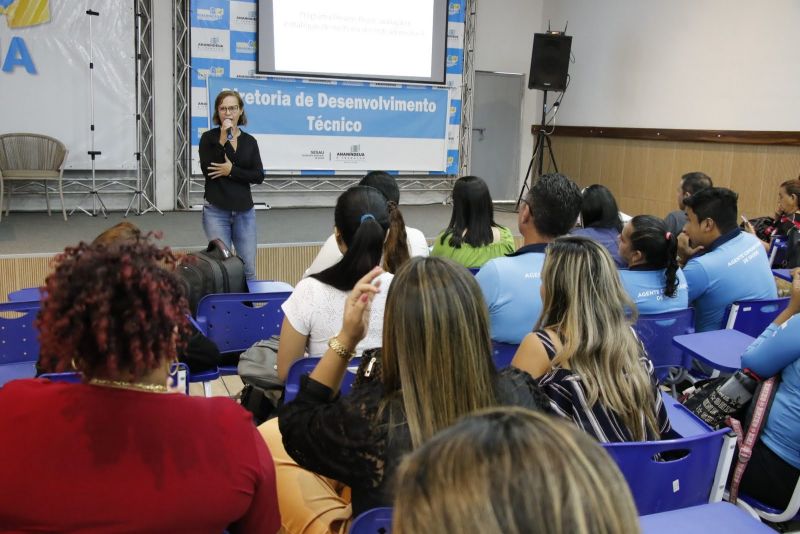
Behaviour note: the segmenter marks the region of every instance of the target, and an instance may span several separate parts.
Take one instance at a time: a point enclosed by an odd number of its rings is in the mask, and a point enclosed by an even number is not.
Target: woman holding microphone
[[[208,240],[219,238],[229,247],[233,245],[237,254],[244,262],[246,279],[255,279],[255,265],[257,246],[257,229],[250,185],[262,183],[264,179],[263,168],[258,146],[254,137],[240,130],[239,126],[247,124],[243,100],[237,91],[223,90],[215,97],[213,121],[218,126],[205,132],[200,139],[199,154],[203,174],[205,178],[205,203],[203,207],[203,227]]]

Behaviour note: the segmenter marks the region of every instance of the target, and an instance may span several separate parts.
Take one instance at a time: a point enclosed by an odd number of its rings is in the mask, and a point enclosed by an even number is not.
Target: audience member
[[[677,235],[669,231],[665,222],[660,218],[648,215],[638,215],[625,224],[619,239],[619,253],[629,268],[618,271],[624,287],[635,304],[640,314],[651,314],[688,308],[688,286],[684,275],[677,262]]]
[[[442,431],[406,458],[398,470],[392,532],[396,534],[432,534],[466,532],[486,534],[603,534],[634,533],[639,531],[637,511],[627,484],[614,462],[600,446],[584,434],[553,418],[520,408],[499,408],[482,411],[464,418],[452,427]]]
[[[691,172],[683,175],[678,190],[678,210],[670,212],[665,219],[668,229],[673,235],[678,235],[682,232],[687,220],[684,203],[685,199],[703,189],[713,187],[713,180],[703,172]]]
[[[514,251],[514,239],[510,230],[495,223],[492,201],[488,186],[481,178],[474,176],[466,176],[457,180],[453,189],[453,209],[448,227],[435,238],[431,255],[450,258],[468,268],[478,268],[489,260]]]
[[[617,241],[623,225],[615,198],[609,189],[602,185],[597,184],[587,187],[582,194],[582,202],[580,214],[583,227],[574,229],[570,234],[591,238],[605,247],[611,255],[617,267],[625,267],[625,263],[619,255]]]
[[[426,238],[420,230],[406,226],[399,208],[400,191],[395,178],[383,171],[371,171],[359,183],[359,185],[374,187],[382,193],[388,201],[390,225],[387,235],[387,240],[396,239],[407,244],[408,253],[404,255],[401,247],[395,247],[387,242],[386,249],[396,250],[396,258],[384,258],[382,265],[385,270],[393,273],[408,257],[429,255],[429,250]],[[304,278],[317,273],[331,266],[341,259],[342,255],[337,243],[335,235],[332,234],[325,242],[313,262],[304,273]]]
[[[688,284],[690,303],[696,310],[696,331],[701,332],[721,328],[726,307],[736,301],[746,299],[765,299],[777,297],[776,286],[766,253],[756,237],[741,231],[737,226],[737,194],[728,189],[715,187],[702,190],[684,200],[688,219],[683,235],[679,237],[679,256],[687,261],[683,270]]]
[[[773,237],[781,236],[788,237],[800,231],[800,183],[800,179],[794,179],[783,182],[778,189],[778,202],[774,217],[764,232],[770,238],[766,240],[760,239],[765,249],[769,251]],[[789,259],[782,264],[774,267],[796,267],[800,256],[796,250],[790,250]],[[750,233],[758,236],[750,222],[745,219],[745,229]],[[794,249],[798,246],[794,243],[790,243]]]
[[[228,398],[196,398],[167,391],[169,365],[176,360],[180,335],[186,331],[187,302],[180,282],[172,272],[176,262],[169,249],[160,249],[142,239],[132,243],[85,245],[69,248],[56,259],[54,272],[48,276],[37,327],[40,334],[41,356],[48,368],[81,371],[85,383],[74,384],[35,379],[12,381],[0,389],[0,422],[8,438],[0,440],[0,523],[4,529],[22,532],[223,532],[277,532],[280,527],[273,462],[248,413]]]
[[[558,415],[571,420],[580,428],[603,442],[656,440],[671,427],[653,376],[653,366],[630,326],[636,318],[635,308],[630,321],[626,314],[634,306],[621,284],[615,267],[607,250],[594,240],[578,236],[560,237],[549,245],[542,273],[543,310],[534,332],[525,337],[511,364],[539,379],[539,385],[550,400],[551,406]]]
[[[493,364],[487,310],[473,276],[449,259],[413,258],[398,271],[388,293],[381,351],[363,360],[356,383],[346,397],[337,395],[344,374],[355,347],[368,330],[370,302],[380,289],[371,283],[382,271],[375,269],[357,283],[346,302],[342,327],[314,371],[302,380],[297,399],[279,409],[278,427],[273,420],[260,427],[276,461],[280,505],[285,527],[290,532],[301,532],[311,524],[338,532],[345,531],[350,518],[372,507],[391,505],[389,483],[403,455],[416,448],[438,432],[474,410],[499,405],[514,405],[547,410],[547,402],[528,373],[509,368],[498,372]],[[352,509],[336,485],[324,476],[348,485],[352,491]]]
[[[340,195],[334,211],[334,233],[343,257],[338,262],[324,270],[300,281],[282,307],[285,314],[281,330],[277,362],[279,379],[285,380],[292,363],[302,357],[307,350],[310,355],[321,356],[328,347],[328,340],[335,335],[341,322],[341,314],[348,292],[359,279],[380,263],[382,257],[396,257],[398,248],[406,249],[406,245],[394,239],[384,244],[390,224],[390,217],[386,199],[377,189],[366,186],[355,186]],[[377,296],[371,308],[371,327],[357,348],[359,354],[364,349],[380,346],[385,293]],[[385,272],[379,279],[387,289],[393,275]]]
[[[559,174],[546,174],[536,180],[519,207],[518,228],[524,240],[524,245],[514,253],[488,261],[475,276],[482,290],[488,305],[493,340],[517,345],[529,333],[540,316],[542,303],[539,294],[541,283],[541,272],[547,245],[555,238],[565,234],[572,228],[580,210],[581,196],[579,188],[566,176]]]
[[[800,316],[800,268],[792,271],[792,287],[789,305],[747,350],[742,358],[742,368],[748,368],[764,380],[780,373],[781,381],[775,394],[765,426],[755,446],[740,486],[742,492],[770,506],[785,509],[800,478]]]

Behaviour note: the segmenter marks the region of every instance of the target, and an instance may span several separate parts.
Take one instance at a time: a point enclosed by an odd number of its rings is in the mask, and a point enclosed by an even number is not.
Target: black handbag
[[[730,376],[711,379],[694,388],[682,402],[684,406],[713,428],[718,429],[726,425],[726,418],[731,417],[741,419],[749,406],[759,382],[757,377],[745,369],[738,371]]]

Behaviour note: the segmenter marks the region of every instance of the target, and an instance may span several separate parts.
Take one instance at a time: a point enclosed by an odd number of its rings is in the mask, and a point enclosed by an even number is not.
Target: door
[[[522,103],[524,87],[524,74],[476,71],[473,92],[473,106],[471,156],[471,174],[483,178],[488,185],[494,201],[516,201],[519,193],[518,188]]]

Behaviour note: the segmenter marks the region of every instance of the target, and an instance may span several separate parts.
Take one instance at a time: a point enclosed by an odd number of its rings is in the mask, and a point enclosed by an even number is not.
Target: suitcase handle
[[[221,255],[223,259],[227,259],[232,257],[232,253],[224,242],[221,239],[217,238],[210,241],[206,250],[208,252],[218,251]]]

